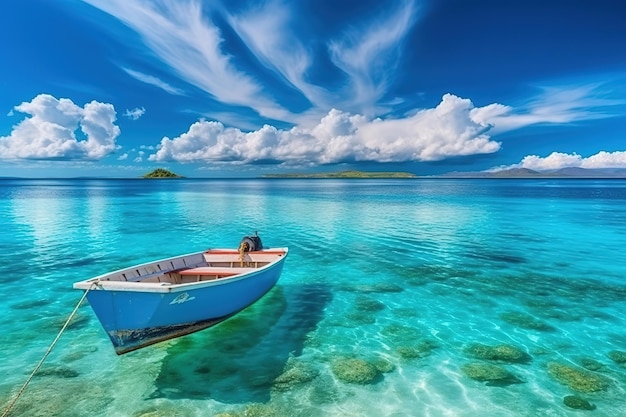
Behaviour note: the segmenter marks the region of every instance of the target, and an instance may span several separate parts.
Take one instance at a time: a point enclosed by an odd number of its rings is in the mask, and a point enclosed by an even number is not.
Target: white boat
[[[260,238],[256,235],[243,237],[238,249],[212,249],[141,264],[111,272],[73,284],[73,288],[88,291],[87,298],[92,308],[111,340],[117,354],[122,354],[160,342],[208,328],[232,316],[252,304],[273,288],[280,277],[289,248],[263,248]]]

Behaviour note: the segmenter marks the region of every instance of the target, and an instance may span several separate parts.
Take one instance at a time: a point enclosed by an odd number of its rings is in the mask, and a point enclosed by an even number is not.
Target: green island
[[[150,179],[171,178],[185,178],[166,169],[160,168],[158,168],[143,176],[142,178]]]
[[[339,178],[343,179],[347,178],[366,179],[371,179],[375,178],[378,179],[401,178],[418,178],[415,174],[407,172],[368,172],[352,170],[330,173],[307,173],[267,174],[262,177],[267,178]]]

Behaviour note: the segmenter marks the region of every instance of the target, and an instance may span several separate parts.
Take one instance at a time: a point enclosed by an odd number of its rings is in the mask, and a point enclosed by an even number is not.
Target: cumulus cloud
[[[14,107],[14,111],[30,115],[15,126],[9,136],[0,137],[0,159],[75,159],[98,160],[115,151],[118,147],[115,141],[120,132],[119,126],[115,125],[116,113],[112,104],[93,101],[81,107],[66,98],[57,99],[49,94],[40,94],[30,102],[24,102]],[[78,138],[76,133],[83,138]]]
[[[139,151],[138,154],[139,155],[135,158],[134,158],[133,162],[138,163],[142,162],[144,157],[145,153],[144,151]]]
[[[141,107],[142,108],[135,108],[131,110],[127,109],[124,114],[124,116],[132,120],[138,120],[144,113],[145,115],[145,108]]]
[[[523,158],[520,163],[511,165],[494,168],[492,171],[499,171],[514,168],[525,168],[537,171],[558,170],[556,169],[574,167],[590,169],[609,168],[626,168],[626,151],[619,151],[611,152],[602,151],[588,157],[583,157],[576,153],[568,154],[566,153],[554,152],[546,157],[542,157],[535,155],[529,155]]]
[[[626,151],[618,151],[612,152],[600,151],[600,152],[589,157],[583,159],[581,165],[582,168],[626,168]]]
[[[191,125],[188,131],[173,139],[166,137],[162,139],[157,152],[149,156],[149,160],[189,162],[208,161],[239,163],[252,163],[260,161],[272,161],[289,164],[321,164],[354,161],[400,162],[405,161],[434,161],[456,156],[497,152],[501,146],[488,136],[489,125],[472,120],[471,115],[475,108],[470,100],[446,94],[436,108],[425,109],[403,119],[369,119],[362,115],[356,115],[333,109],[312,128],[294,127],[285,131],[269,125],[250,132],[244,132],[236,128],[226,127],[221,122],[201,120]]]

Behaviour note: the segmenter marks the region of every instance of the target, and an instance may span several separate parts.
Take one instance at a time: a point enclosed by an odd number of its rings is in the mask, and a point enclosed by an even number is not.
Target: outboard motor
[[[261,239],[255,231],[255,236],[244,236],[241,241],[239,246],[240,250],[244,252],[259,251],[263,249],[263,247]]]

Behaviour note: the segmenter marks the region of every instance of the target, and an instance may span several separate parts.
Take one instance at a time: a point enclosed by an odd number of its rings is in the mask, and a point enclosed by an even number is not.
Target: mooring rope
[[[27,387],[46,359],[56,344],[74,316],[83,302],[86,297],[88,293],[96,283],[94,282],[85,292],[76,306],[61,329],[52,343],[49,347],[40,361],[26,381],[20,389],[17,394],[7,407],[1,417],[6,417],[10,412]]]

